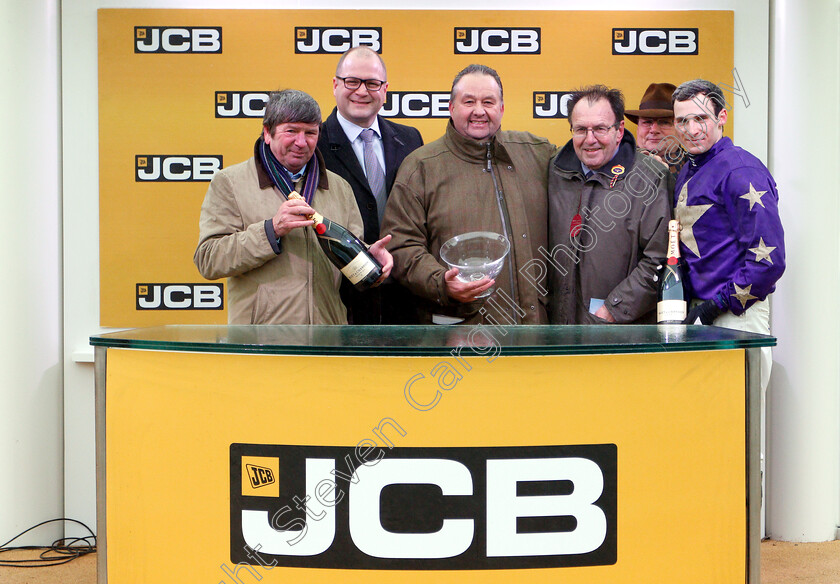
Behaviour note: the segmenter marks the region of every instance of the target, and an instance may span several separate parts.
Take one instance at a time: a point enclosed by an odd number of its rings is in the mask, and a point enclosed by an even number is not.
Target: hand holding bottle
[[[392,236],[389,234],[375,242],[368,248],[368,252],[382,265],[382,275],[372,286],[377,286],[383,282],[389,276],[393,266],[393,257],[384,246],[391,240]]]
[[[375,256],[367,245],[345,227],[326,218],[306,204],[297,192],[293,191],[288,195],[288,203],[298,203],[288,208],[293,215],[308,209],[311,213],[304,225],[312,225],[321,248],[329,259],[358,290],[363,291],[382,282],[390,272],[393,262],[392,256],[382,247],[390,239],[390,235],[375,243],[376,247]],[[293,218],[290,224],[296,222]],[[387,271],[382,261],[387,265]]]
[[[278,238],[286,236],[292,229],[314,225],[311,216],[315,211],[303,199],[290,199],[281,204],[272,220],[275,234]]]

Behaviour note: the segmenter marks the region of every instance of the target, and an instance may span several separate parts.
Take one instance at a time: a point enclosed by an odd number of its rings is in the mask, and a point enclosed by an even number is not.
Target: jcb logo
[[[417,448],[337,447],[231,444],[231,560],[253,564],[257,559],[249,550],[259,550],[260,564],[345,569],[470,569],[504,569],[607,565],[615,563],[617,554],[617,447],[613,444],[562,446]],[[274,460],[285,480],[279,481],[277,496],[262,497],[259,492],[242,492],[241,464],[255,458]]]
[[[137,283],[136,288],[136,310],[223,310],[223,284],[185,284],[163,283]]]
[[[217,91],[215,94],[215,118],[261,118],[264,116],[265,108],[269,98],[269,92],[261,91],[248,92],[240,91]]]
[[[533,93],[533,100],[534,118],[568,118],[568,103],[572,96],[572,92],[562,91],[542,91]]]
[[[367,46],[377,53],[382,53],[382,27],[366,28],[331,28],[309,27],[295,27],[295,53],[343,53],[351,48],[359,46]]]
[[[541,28],[454,28],[454,54],[541,54]]]
[[[195,156],[191,155],[136,155],[136,169],[135,182],[204,182],[212,180],[213,176],[222,168],[223,160],[222,155]]]
[[[684,29],[647,29],[613,28],[613,42],[612,55],[697,55],[699,47],[698,28]]]
[[[241,460],[243,474],[241,484],[242,496],[277,497],[279,493],[278,481],[279,469],[279,460],[275,457],[252,457],[244,456]]]
[[[275,483],[275,478],[271,468],[269,468],[246,464],[246,471],[248,474],[250,482],[252,488],[257,488],[266,486]]]
[[[135,53],[222,53],[222,27],[152,27],[136,26],[135,31]]]
[[[450,98],[450,92],[420,92],[389,92],[385,103],[379,113],[384,117],[401,118],[449,118],[448,106]]]

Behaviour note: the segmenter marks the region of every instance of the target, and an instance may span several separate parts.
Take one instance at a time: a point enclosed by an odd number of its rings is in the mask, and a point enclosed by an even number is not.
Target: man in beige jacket
[[[346,310],[339,296],[340,273],[321,250],[309,218],[315,209],[324,216],[345,226],[358,236],[362,235],[362,223],[352,190],[344,179],[327,170],[317,146],[321,117],[320,107],[311,96],[295,89],[272,93],[266,107],[262,134],[255,144],[253,158],[218,172],[212,180],[201,209],[199,242],[194,255],[194,262],[203,276],[209,279],[228,278],[228,320],[230,324],[343,324],[347,323]],[[372,245],[369,250],[383,266],[383,279],[389,274],[393,261],[384,246],[391,237],[387,236]],[[303,195],[304,200],[290,200],[286,197],[293,189]]]
[[[555,149],[549,141],[526,132],[500,131],[504,105],[501,81],[495,70],[482,65],[469,65],[454,78],[450,100],[450,119],[443,137],[412,152],[401,165],[386,206],[382,231],[394,235],[389,247],[395,258],[394,277],[427,302],[419,310],[426,323],[540,324],[548,322],[544,296],[533,283],[528,267],[547,243],[547,168]],[[472,231],[489,231],[504,235],[512,244],[503,269],[494,281],[486,278],[473,282],[460,282],[456,269],[447,269],[440,257],[441,246],[451,237]],[[478,296],[495,285],[494,293],[486,298]]]

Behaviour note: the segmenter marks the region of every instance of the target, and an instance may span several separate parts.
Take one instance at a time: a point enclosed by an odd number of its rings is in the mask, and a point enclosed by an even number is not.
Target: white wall
[[[314,8],[349,8],[347,4],[336,0],[311,2],[234,0],[217,1],[79,0],[65,0],[62,4],[62,53],[64,185],[64,322],[65,462],[65,502],[67,515],[95,526],[93,366],[84,359],[92,359],[87,338],[102,331],[98,325],[98,165],[96,8]],[[768,135],[770,0],[666,1],[592,1],[586,3],[586,10],[735,10],[735,65],[750,102],[748,108],[740,98],[734,98],[736,143],[768,162]],[[371,0],[364,5],[364,9],[511,9],[511,3],[506,0],[416,0],[409,2]],[[516,5],[516,9],[580,10],[582,3],[576,0],[524,0]],[[794,356],[781,347],[775,354],[777,368],[785,368]],[[788,297],[778,293],[773,308],[777,316],[788,311]],[[798,199],[784,190],[781,195],[785,205],[794,205]],[[796,254],[802,244],[795,239],[788,242],[788,250]],[[823,73],[836,85],[839,73],[835,70]],[[786,275],[781,282],[780,291],[791,285],[791,275]],[[0,408],[0,428],[8,415]],[[812,126],[820,121],[805,115]],[[838,520],[835,512],[830,521]]]
[[[0,442],[0,544],[42,521],[63,516],[62,482],[63,466],[61,310],[60,133],[58,63],[59,22],[57,0],[2,0],[0,14],[0,76],[0,167],[3,227],[0,231],[0,272],[3,276],[0,300]],[[53,540],[62,533],[60,523],[16,541],[14,546]]]
[[[779,339],[768,402],[770,429],[768,436],[768,472],[771,483],[768,492],[768,532],[771,537],[792,541],[819,541],[836,539],[840,513],[840,357],[840,309],[831,294],[840,284],[837,223],[840,212],[840,182],[834,179],[840,154],[840,4],[835,0],[775,0],[773,17],[774,47],[771,60],[774,91],[771,112],[771,168],[779,186],[780,211],[785,229],[788,269],[774,299],[774,332]]]

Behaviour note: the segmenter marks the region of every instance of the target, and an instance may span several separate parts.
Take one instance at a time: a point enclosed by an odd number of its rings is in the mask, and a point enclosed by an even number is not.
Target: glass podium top
[[[250,353],[296,355],[393,356],[450,356],[455,348],[471,349],[475,355],[484,356],[491,354],[526,356],[696,351],[742,349],[775,346],[775,337],[709,326],[689,325],[488,326],[484,325],[458,326],[338,326],[316,325],[169,325],[157,327],[134,329],[92,336],[89,342],[96,347],[220,353]]]

